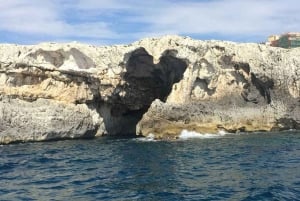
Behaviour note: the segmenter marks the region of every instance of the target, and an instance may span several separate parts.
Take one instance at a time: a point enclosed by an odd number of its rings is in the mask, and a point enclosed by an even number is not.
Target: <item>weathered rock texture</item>
[[[300,49],[284,49],[255,44],[241,44],[219,41],[197,41],[189,38],[176,36],[167,36],[156,39],[145,39],[129,45],[121,46],[99,47],[75,43],[63,44],[44,43],[34,46],[0,45],[0,143],[7,143],[19,141],[30,141],[51,140],[65,138],[78,138],[99,136],[107,134],[111,135],[138,134],[147,135],[152,132],[157,138],[176,138],[182,129],[186,129],[201,132],[217,132],[222,129],[230,132],[243,131],[262,131],[293,129],[300,129]]]

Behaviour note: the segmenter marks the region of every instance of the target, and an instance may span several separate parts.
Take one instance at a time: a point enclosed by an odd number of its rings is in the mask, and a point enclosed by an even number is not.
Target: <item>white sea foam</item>
[[[196,138],[200,139],[215,138],[221,137],[227,135],[228,133],[226,131],[222,130],[215,134],[207,133],[199,133],[194,131],[182,130],[182,131],[178,137],[180,138],[178,139],[184,140]],[[149,135],[145,137],[138,138],[134,139],[138,141],[149,142],[155,142],[160,140],[155,139],[155,135],[151,133]]]
[[[183,140],[194,138],[206,139],[209,138],[216,138],[221,137],[227,134],[225,131],[219,131],[219,133],[215,134],[208,133],[204,133],[204,134],[193,131],[183,130],[182,131],[179,136],[179,139],[185,139]]]
[[[146,142],[153,141],[158,141],[154,139],[156,138],[155,137],[154,134],[150,133],[148,136],[140,138],[137,138],[138,141],[148,141]]]
[[[225,135],[229,133],[223,130],[219,130],[218,135],[224,136]]]

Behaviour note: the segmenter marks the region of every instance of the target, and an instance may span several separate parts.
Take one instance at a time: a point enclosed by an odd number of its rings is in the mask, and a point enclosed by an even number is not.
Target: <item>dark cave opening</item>
[[[257,89],[261,95],[262,96],[263,96],[269,105],[271,102],[270,88],[271,89],[273,89],[274,85],[274,81],[272,79],[265,76],[266,77],[261,77],[264,79],[260,79],[256,77],[254,73],[251,73],[251,81],[252,83]]]
[[[182,59],[176,57],[177,51],[175,50],[166,50],[159,59],[159,63],[154,63],[153,56],[148,53],[145,49],[141,47],[124,56],[124,63],[126,70],[122,77],[126,81],[126,85],[120,86],[125,93],[125,96],[117,96],[111,105],[107,107],[110,111],[109,118],[104,119],[107,131],[109,135],[123,136],[127,135],[136,136],[136,125],[147,111],[151,104],[155,99],[159,99],[165,102],[172,89],[173,85],[181,80],[188,65],[188,62]],[[106,113],[109,111],[102,111],[101,113]]]
[[[187,62],[182,59],[176,58],[177,50],[166,50],[159,59],[159,63],[154,64],[153,57],[143,48],[139,48],[131,53],[128,60],[126,64],[126,72],[124,75],[124,80],[129,84],[128,91],[135,90],[142,93],[137,93],[137,95],[144,94],[144,97],[140,97],[139,103],[140,101],[145,105],[149,105],[158,97],[161,101],[165,101],[172,89],[173,84],[179,82],[183,77],[183,75],[187,67]],[[138,98],[133,99],[137,100]]]

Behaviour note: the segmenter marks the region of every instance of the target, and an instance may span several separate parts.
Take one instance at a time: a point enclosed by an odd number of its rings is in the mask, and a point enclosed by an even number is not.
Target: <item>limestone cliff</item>
[[[157,138],[175,138],[183,128],[200,132],[217,132],[222,129],[231,132],[265,130],[300,129],[300,49],[284,49],[255,44],[242,44],[220,41],[199,41],[177,36],[167,36],[156,39],[146,39],[127,45],[100,47],[75,43],[62,44],[46,43],[33,46],[0,45],[0,143],[7,143],[19,141],[35,141],[68,138],[79,138],[109,135],[137,134],[147,135],[152,132]]]

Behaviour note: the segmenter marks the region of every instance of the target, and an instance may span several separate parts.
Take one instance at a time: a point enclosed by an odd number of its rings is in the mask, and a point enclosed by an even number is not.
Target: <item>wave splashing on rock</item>
[[[190,139],[198,138],[200,139],[215,138],[221,137],[227,134],[227,133],[223,131],[218,131],[220,132],[216,134],[206,133],[199,133],[194,131],[182,130],[182,131],[179,136],[179,139],[185,140]]]

